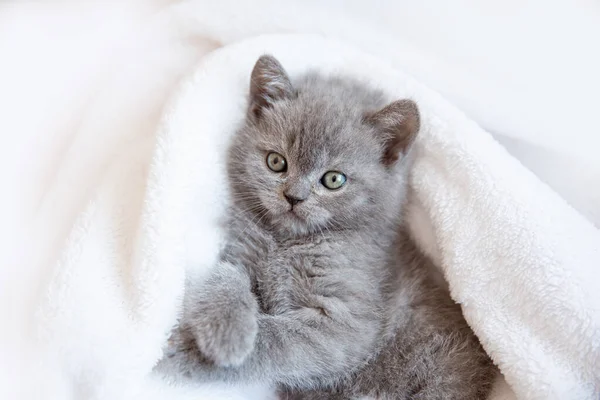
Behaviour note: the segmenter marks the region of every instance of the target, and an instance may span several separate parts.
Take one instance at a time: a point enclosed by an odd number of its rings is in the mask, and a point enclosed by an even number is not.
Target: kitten
[[[250,102],[246,123],[237,134],[230,149],[228,169],[232,198],[228,239],[220,261],[206,282],[186,286],[183,316],[157,369],[167,373],[188,377],[197,381],[262,382],[278,385],[283,399],[348,399],[366,396],[383,399],[483,399],[489,391],[495,368],[463,318],[459,306],[427,276],[427,260],[415,247],[403,228],[401,211],[405,199],[406,177],[410,164],[409,151],[419,129],[419,114],[416,104],[408,99],[388,103],[383,95],[351,80],[308,74],[292,82],[278,61],[269,55],[259,58],[251,75]]]

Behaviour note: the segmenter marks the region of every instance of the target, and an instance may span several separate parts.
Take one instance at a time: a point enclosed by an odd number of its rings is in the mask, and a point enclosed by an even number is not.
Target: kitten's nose
[[[304,198],[299,198],[294,196],[287,193],[284,193],[284,196],[287,201],[292,207],[297,204],[305,200]]]

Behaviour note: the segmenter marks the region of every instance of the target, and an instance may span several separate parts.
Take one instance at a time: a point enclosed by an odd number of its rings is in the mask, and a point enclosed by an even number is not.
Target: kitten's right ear
[[[269,55],[263,55],[257,61],[251,74],[249,114],[256,119],[260,118],[264,110],[272,106],[276,101],[295,97],[296,93],[287,74],[277,59]]]

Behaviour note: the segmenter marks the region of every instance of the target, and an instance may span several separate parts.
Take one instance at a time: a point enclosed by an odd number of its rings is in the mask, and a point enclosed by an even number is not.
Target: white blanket
[[[184,272],[202,274],[213,264],[222,237],[215,224],[225,205],[223,151],[236,123],[243,117],[248,77],[253,62],[264,50],[274,53],[291,73],[299,73],[310,66],[359,76],[400,97],[410,96],[420,104],[425,119],[412,181],[413,195],[411,226],[421,245],[441,266],[455,300],[462,304],[465,316],[520,399],[591,399],[598,391],[600,356],[600,301],[594,290],[597,286],[600,235],[596,229],[494,142],[491,136],[434,93],[383,62],[339,44],[316,37],[263,37],[224,48],[204,58],[191,79],[187,80],[163,114],[157,133],[151,118],[147,135],[127,136],[126,132],[108,132],[101,109],[89,108],[69,148],[60,150],[63,160],[50,175],[38,212],[48,217],[26,233],[32,240],[27,248],[15,247],[6,262],[23,268],[23,274],[6,287],[2,310],[13,324],[2,339],[2,370],[1,398],[145,398],[265,398],[259,387],[255,394],[245,388],[231,391],[221,388],[169,388],[150,372],[169,328],[177,314]],[[129,103],[115,99],[120,118],[140,118]],[[139,92],[157,82],[141,82],[134,88]],[[511,394],[500,386],[497,398]],[[110,99],[110,90],[98,94]],[[47,146],[60,146],[46,138]]]

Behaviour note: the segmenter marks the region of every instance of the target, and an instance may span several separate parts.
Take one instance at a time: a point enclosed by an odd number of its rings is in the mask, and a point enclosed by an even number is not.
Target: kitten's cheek
[[[274,209],[278,215],[282,215],[283,216],[287,214],[290,210],[288,205],[287,204],[285,205],[281,203],[277,203],[274,207]]]
[[[331,213],[328,211],[324,209],[318,209],[320,210],[316,210],[312,213],[312,217],[315,222],[322,224],[328,222],[328,221],[331,217]]]
[[[279,200],[279,199],[268,196],[260,196],[260,199],[263,206],[267,211],[267,213],[279,214],[281,213],[283,209]]]
[[[290,210],[290,205],[287,201],[283,200],[277,199],[274,206],[280,214],[285,214],[289,212]],[[296,209],[296,213],[298,211],[297,207]]]

